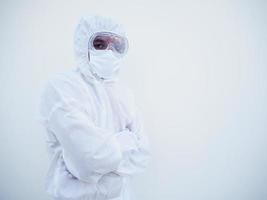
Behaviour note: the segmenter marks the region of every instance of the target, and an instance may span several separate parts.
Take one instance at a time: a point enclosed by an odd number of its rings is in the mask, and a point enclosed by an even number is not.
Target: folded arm
[[[115,172],[123,176],[132,176],[139,173],[144,172],[148,165],[150,161],[151,157],[151,150],[150,143],[148,137],[145,132],[143,124],[143,121],[141,117],[141,113],[139,107],[135,106],[135,113],[132,120],[130,124],[127,125],[126,129],[118,133],[117,134],[117,138],[120,144],[122,151],[123,155],[123,159],[120,163],[119,166]]]
[[[83,181],[93,183],[91,182],[96,182],[105,174],[115,171],[118,167],[123,158],[120,145],[117,139],[116,133],[95,126],[94,124],[88,115],[75,99],[63,95],[69,92],[62,92],[55,87],[52,82],[49,82],[46,87],[41,99],[40,110],[46,120],[47,128],[53,132],[60,143],[62,148],[62,155],[67,168],[74,176]]]

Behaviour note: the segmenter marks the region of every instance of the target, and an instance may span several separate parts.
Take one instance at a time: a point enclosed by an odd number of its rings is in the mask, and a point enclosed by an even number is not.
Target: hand
[[[116,173],[112,172],[109,173],[104,175],[103,175],[101,179],[99,180],[98,185],[99,189],[101,193],[105,194],[105,196],[109,199],[117,197],[119,197],[122,191],[123,185],[123,177]]]
[[[120,144],[120,146],[123,152],[134,150],[137,150],[136,139],[136,137],[134,133],[132,132],[127,128],[125,128],[125,129],[117,133],[117,139]]]
[[[122,130],[117,133],[119,134],[123,134],[123,133],[127,134],[131,132],[129,128],[125,127],[127,128],[125,128]]]

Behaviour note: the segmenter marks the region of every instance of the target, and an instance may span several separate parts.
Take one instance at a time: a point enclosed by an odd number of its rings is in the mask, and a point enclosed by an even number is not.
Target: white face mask
[[[120,68],[119,63],[120,65],[121,59],[121,58],[116,57],[112,51],[113,50],[96,50],[88,52],[90,53],[90,58],[89,62],[92,69],[97,75],[103,78],[108,79],[114,77],[119,72]]]

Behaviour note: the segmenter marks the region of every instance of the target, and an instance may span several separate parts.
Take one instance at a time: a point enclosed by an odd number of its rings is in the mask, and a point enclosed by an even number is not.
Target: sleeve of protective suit
[[[116,137],[116,133],[110,132],[102,128],[96,127],[86,112],[82,108],[77,99],[71,97],[73,95],[64,95],[70,92],[62,88],[58,89],[53,83],[52,81],[49,81],[46,86],[42,95],[41,102],[41,112],[46,119],[47,126],[55,135],[62,147],[62,155],[67,168],[74,176],[83,181],[93,183],[91,182],[96,182],[100,179],[102,175],[115,171],[118,167],[122,159],[122,154],[120,145]]]
[[[119,175],[126,176],[130,176],[141,173],[147,168],[151,158],[151,148],[149,140],[144,130],[143,121],[141,117],[141,112],[138,106],[134,106],[135,114],[133,118],[131,123],[127,126],[125,130],[117,133],[117,138],[121,146],[123,154],[123,159],[120,164],[116,171]]]

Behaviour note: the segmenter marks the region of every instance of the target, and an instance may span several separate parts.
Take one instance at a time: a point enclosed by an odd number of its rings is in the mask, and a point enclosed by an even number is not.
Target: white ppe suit
[[[50,164],[46,177],[45,186],[46,192],[56,200],[131,200],[130,189],[129,184],[132,176],[143,171],[148,165],[151,157],[150,150],[150,144],[143,128],[139,109],[135,104],[132,92],[126,87],[118,83],[118,72],[108,79],[100,79],[90,71],[90,63],[88,59],[88,41],[90,36],[96,32],[101,31],[108,31],[121,35],[125,35],[121,25],[108,18],[97,16],[89,16],[81,19],[76,29],[74,37],[75,56],[77,64],[74,68],[65,72],[59,73],[50,78],[46,83],[41,96],[40,105],[40,119],[46,131],[47,140],[46,142],[48,151],[51,159]]]

